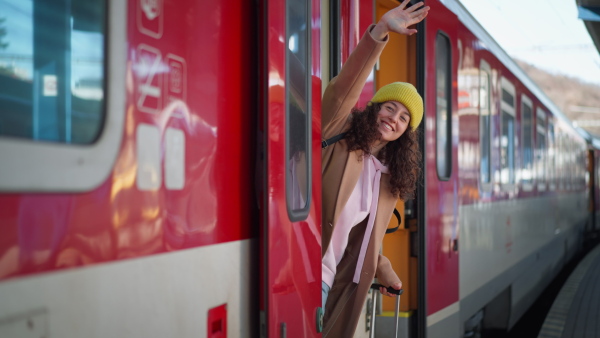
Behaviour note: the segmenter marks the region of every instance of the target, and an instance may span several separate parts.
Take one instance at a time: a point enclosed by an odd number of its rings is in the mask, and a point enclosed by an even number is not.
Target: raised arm
[[[322,138],[327,139],[340,133],[352,109],[356,104],[368,77],[379,57],[387,41],[387,33],[392,32],[408,35],[412,35],[418,31],[407,27],[423,20],[427,15],[429,7],[424,7],[422,2],[406,8],[410,0],[406,0],[397,7],[387,12],[376,25],[372,25],[362,38],[357,46],[343,66],[338,76],[331,80],[323,96],[322,113]]]

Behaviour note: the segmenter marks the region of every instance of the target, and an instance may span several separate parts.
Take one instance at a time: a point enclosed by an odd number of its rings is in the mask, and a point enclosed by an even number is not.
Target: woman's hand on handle
[[[377,40],[383,40],[389,32],[395,32],[400,34],[409,35],[417,33],[417,30],[408,28],[410,26],[421,22],[427,15],[430,8],[429,6],[423,7],[423,2],[420,2],[408,8],[405,8],[411,0],[404,0],[399,6],[385,13],[375,27],[370,33],[373,38]]]
[[[391,297],[396,297],[396,295],[388,292],[385,287],[380,287],[380,292],[384,295]],[[402,283],[400,282],[393,284],[390,286],[396,290],[400,290],[402,287]]]

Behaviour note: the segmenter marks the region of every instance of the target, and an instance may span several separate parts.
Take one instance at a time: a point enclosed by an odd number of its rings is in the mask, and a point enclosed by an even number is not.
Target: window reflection
[[[541,109],[537,109],[537,124],[536,131],[537,129],[536,144],[536,153],[537,175],[538,189],[543,190],[545,189],[546,169],[545,160],[546,162],[546,125],[547,125],[545,112]]]
[[[105,1],[61,0],[0,0],[0,136],[16,137],[44,141],[85,144],[94,142],[103,126],[104,74]]]
[[[491,120],[490,103],[489,105],[490,98],[489,94],[490,88],[490,75],[487,70],[481,69],[479,82],[480,84],[479,106],[480,118],[480,138],[481,152],[480,175],[482,183],[491,183],[491,158],[490,154],[491,144]]]
[[[522,150],[523,148],[522,177],[523,183],[529,184],[532,183],[533,175],[533,152],[532,141],[533,137],[532,132],[533,130],[531,101],[526,96],[522,96],[521,112],[522,126]]]
[[[290,218],[294,221],[304,219],[309,207],[310,185],[310,137],[311,133],[310,90],[309,86],[310,72],[309,52],[310,40],[309,12],[308,1],[288,1],[286,13],[287,31],[286,58],[286,148],[287,186],[286,190],[288,207],[290,211]]]
[[[451,151],[451,130],[450,87],[450,48],[448,38],[442,34],[438,34],[436,42],[436,143],[437,141],[436,161],[437,171],[439,178],[446,179],[450,177],[452,164]]]
[[[554,126],[551,122],[548,125],[548,166],[549,170],[548,175],[548,180],[550,184],[551,190],[556,188],[555,180],[556,176],[556,171],[557,161],[555,151],[556,153],[555,136]]]
[[[504,78],[502,80],[503,87],[501,93],[501,127],[500,150],[500,184],[511,184],[515,182],[515,157],[514,153],[515,143],[515,111],[514,86]]]

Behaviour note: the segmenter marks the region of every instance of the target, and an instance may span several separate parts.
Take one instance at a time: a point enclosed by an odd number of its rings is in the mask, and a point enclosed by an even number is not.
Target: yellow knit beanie
[[[421,122],[423,115],[423,99],[412,84],[403,82],[395,82],[384,86],[379,89],[371,100],[374,103],[382,103],[388,101],[396,101],[401,103],[407,108],[410,115],[410,120],[409,125],[413,131],[415,130]]]

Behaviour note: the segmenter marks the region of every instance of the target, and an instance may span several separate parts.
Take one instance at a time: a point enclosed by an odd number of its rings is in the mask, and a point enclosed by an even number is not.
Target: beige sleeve
[[[384,41],[378,41],[371,37],[370,32],[374,25],[371,25],[365,33],[337,76],[330,81],[325,91],[322,102],[322,138],[327,139],[341,133],[345,123],[352,109],[356,104],[368,77],[371,72],[388,40],[388,36]]]

